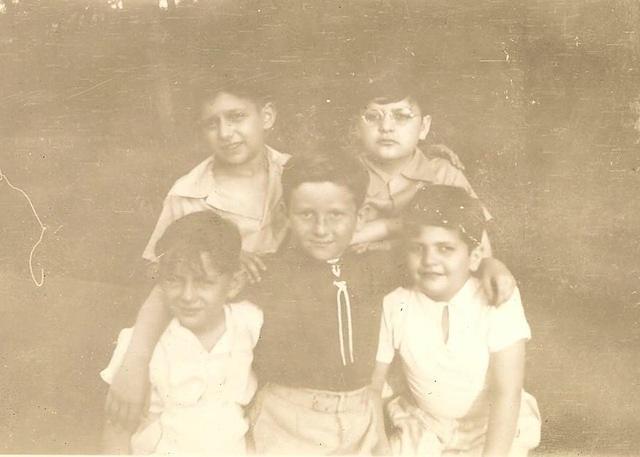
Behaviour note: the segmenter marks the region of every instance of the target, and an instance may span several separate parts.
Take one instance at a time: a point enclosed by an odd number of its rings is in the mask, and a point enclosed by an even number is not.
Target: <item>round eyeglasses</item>
[[[397,109],[389,111],[385,111],[377,109],[368,109],[363,112],[361,117],[368,125],[381,126],[387,114],[395,124],[400,126],[408,124],[413,118],[419,116],[408,109]]]

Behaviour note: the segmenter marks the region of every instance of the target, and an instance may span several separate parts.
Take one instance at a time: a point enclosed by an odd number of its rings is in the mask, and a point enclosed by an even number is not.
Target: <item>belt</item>
[[[319,412],[330,413],[357,412],[366,410],[370,403],[370,395],[368,387],[364,387],[355,391],[337,392],[299,388],[292,388],[276,384],[267,384],[264,389],[281,398],[293,404]]]

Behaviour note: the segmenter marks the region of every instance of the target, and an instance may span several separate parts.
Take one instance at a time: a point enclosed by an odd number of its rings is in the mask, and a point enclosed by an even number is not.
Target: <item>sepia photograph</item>
[[[403,455],[433,457],[640,456],[640,1],[627,0],[0,0],[0,454],[343,455]]]

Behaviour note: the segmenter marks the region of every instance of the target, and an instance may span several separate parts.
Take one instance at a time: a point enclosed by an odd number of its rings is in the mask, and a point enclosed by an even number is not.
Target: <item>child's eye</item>
[[[329,217],[332,219],[338,219],[344,216],[344,213],[340,211],[332,211],[329,213]]]
[[[449,253],[454,251],[456,249],[452,246],[448,245],[440,245],[439,248],[440,252],[445,253]]]
[[[300,220],[303,221],[308,222],[312,220],[314,216],[312,212],[310,211],[302,211],[295,213],[295,217]]]
[[[376,124],[380,123],[383,119],[384,117],[384,113],[378,110],[368,110],[364,112],[362,116],[365,121],[370,124]]]
[[[407,110],[395,110],[393,111],[392,112],[392,116],[395,122],[401,124],[409,122],[415,116],[411,111]]]
[[[243,111],[233,111],[229,113],[228,113],[226,117],[229,122],[240,122],[245,119],[248,115],[248,114]]]

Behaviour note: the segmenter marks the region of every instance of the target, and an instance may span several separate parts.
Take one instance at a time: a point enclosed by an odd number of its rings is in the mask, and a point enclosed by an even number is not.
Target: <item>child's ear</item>
[[[431,124],[431,120],[432,120],[430,115],[426,115],[422,117],[421,127],[419,135],[419,140],[424,141],[429,133]]]
[[[268,130],[272,128],[275,123],[277,116],[277,110],[272,102],[268,102],[261,108],[261,113],[263,121],[263,129]]]
[[[483,250],[481,244],[472,249],[470,253],[470,270],[475,273],[478,269],[482,261],[483,257]]]

